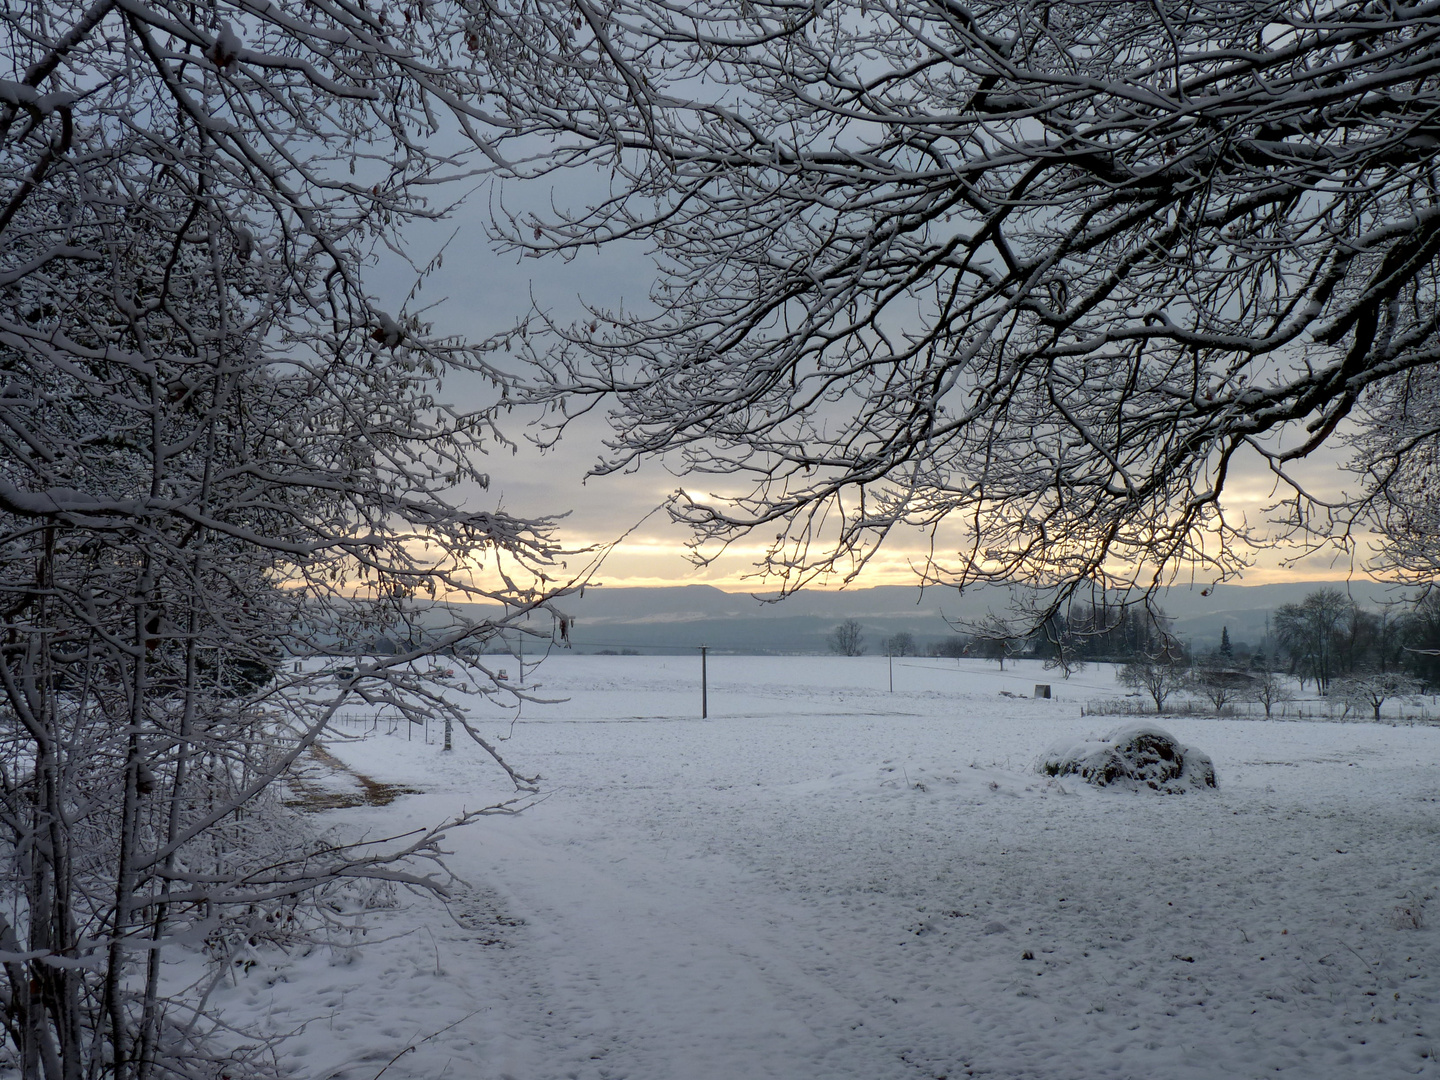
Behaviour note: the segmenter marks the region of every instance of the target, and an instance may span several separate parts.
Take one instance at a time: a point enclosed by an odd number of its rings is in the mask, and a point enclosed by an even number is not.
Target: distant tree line
[[[957,634],[929,645],[928,655],[938,657],[972,657],[997,661],[1003,671],[1005,660],[1015,658],[1039,659],[1067,674],[1091,662],[1124,662],[1143,656],[1179,659],[1189,656],[1170,628],[1170,620],[1160,611],[1134,607],[1075,604],[1067,612],[1055,614],[1028,636],[1010,636],[999,623],[967,634]]]
[[[1009,636],[999,624],[931,642],[924,649],[928,656],[995,660],[1003,671],[1007,658],[1039,659],[1067,675],[1093,662],[1122,664],[1121,681],[1151,696],[1160,711],[1171,694],[1183,688],[1211,700],[1217,710],[1241,698],[1260,702],[1267,711],[1289,693],[1275,675],[1289,675],[1325,696],[1336,695],[1357,707],[1369,707],[1377,718],[1382,701],[1410,692],[1433,692],[1440,687],[1440,590],[1427,590],[1415,598],[1376,610],[1365,608],[1336,588],[1319,588],[1299,602],[1276,608],[1260,646],[1232,642],[1227,625],[1216,648],[1197,654],[1176,636],[1164,611],[1124,605],[1078,604],[1052,616],[1027,637]],[[861,622],[849,618],[836,626],[827,641],[831,653],[862,656],[867,649]],[[881,640],[879,650],[893,656],[920,655],[914,635],[903,631]]]
[[[1298,603],[1283,605],[1275,611],[1266,643],[1269,655],[1263,649],[1243,664],[1224,629],[1219,647],[1191,661],[1189,675],[1182,679],[1173,671],[1165,675],[1171,689],[1182,686],[1210,700],[1218,710],[1238,698],[1260,702],[1269,718],[1273,705],[1291,695],[1287,684],[1276,676],[1280,673],[1313,685],[1317,693],[1379,720],[1385,701],[1440,687],[1440,593],[1427,590],[1417,597],[1377,610],[1365,609],[1338,589],[1321,587]],[[1142,684],[1141,661],[1134,661],[1122,670],[1122,680],[1134,685]],[[1160,710],[1164,697],[1153,695]],[[1163,677],[1152,671],[1151,682]]]
[[[852,618],[839,623],[827,637],[827,648],[832,653],[844,656],[858,656],[866,654],[867,648],[862,623]],[[901,631],[885,638],[880,643],[880,650],[883,655],[901,657],[919,655],[919,647],[913,634],[907,631]]]
[[[1338,681],[1377,674],[1402,674],[1427,687],[1440,686],[1440,592],[1429,591],[1413,602],[1380,611],[1366,610],[1335,588],[1316,589],[1297,604],[1284,605],[1276,611],[1274,622],[1275,639],[1288,664],[1288,673],[1305,682],[1312,682],[1320,694],[1328,694]]]

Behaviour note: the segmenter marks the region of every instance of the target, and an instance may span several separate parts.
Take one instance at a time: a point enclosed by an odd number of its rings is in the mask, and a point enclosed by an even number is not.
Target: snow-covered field
[[[799,1080],[984,1077],[1047,1080],[1291,1077],[1307,1080],[1440,1075],[1440,727],[1168,719],[1162,725],[1215,759],[1219,791],[1171,796],[1100,790],[1036,775],[1033,762],[1052,743],[1100,733],[1125,721],[1079,715],[1083,700],[1117,696],[1109,668],[1087,669],[1065,682],[1035,666],[898,660],[891,694],[885,659],[710,657],[710,720],[699,720],[698,657],[560,657],[534,676],[565,703],[526,707],[518,723],[482,722],[517,765],[544,773],[549,798],[518,818],[487,819],[448,838],[458,882],[448,904],[408,894],[373,915],[366,948],[271,955],[216,993],[235,1022],[297,1031],[283,1064],[314,1080],[438,1080]],[[473,745],[442,755],[436,733],[386,736],[383,723],[370,739],[326,746],[358,773],[422,793],[316,816],[343,837],[388,835],[488,801],[503,790]],[[1054,683],[1056,699],[1030,700],[1035,682]]]

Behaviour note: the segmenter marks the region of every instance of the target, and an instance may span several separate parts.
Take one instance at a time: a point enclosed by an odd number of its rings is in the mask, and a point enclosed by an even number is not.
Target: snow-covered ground
[[[410,894],[371,917],[370,945],[287,957],[277,952],[216,992],[235,1022],[297,1031],[283,1064],[314,1080],[564,1080],[892,1080],[978,1076],[1020,1080],[1440,1077],[1440,727],[1166,718],[1162,725],[1215,760],[1219,791],[1170,796],[1101,790],[1037,775],[1032,766],[1050,744],[1100,733],[1125,721],[1079,715],[1082,701],[1117,695],[1109,668],[1089,668],[1066,682],[1029,664],[896,660],[891,694],[885,659],[710,657],[710,719],[699,720],[698,657],[560,657],[535,676],[562,704],[526,706],[518,722],[482,721],[517,765],[544,773],[549,798],[526,813],[452,832],[450,865],[461,880],[448,904]],[[472,745],[442,755],[436,732],[387,736],[384,723],[370,739],[326,743],[331,753],[368,778],[421,791],[384,805],[327,810],[315,819],[346,837],[392,834],[486,802],[503,790]],[[1055,699],[1031,700],[1035,682],[1053,683]]]

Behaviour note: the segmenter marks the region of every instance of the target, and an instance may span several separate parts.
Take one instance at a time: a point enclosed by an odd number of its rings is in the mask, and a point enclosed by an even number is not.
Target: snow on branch
[[[474,5],[421,2],[386,10],[309,0],[49,0],[0,12],[0,42],[11,66],[0,86],[0,696],[0,839],[20,862],[1,891],[0,985],[8,1020],[0,1067],[44,1080],[213,1076],[244,1064],[200,985],[169,995],[161,953],[195,947],[224,967],[253,936],[331,924],[336,895],[382,884],[444,891],[439,844],[445,829],[531,804],[539,783],[485,745],[505,795],[466,817],[382,844],[326,844],[282,794],[343,707],[384,705],[410,721],[461,722],[473,694],[514,705],[524,698],[485,667],[480,651],[525,613],[551,614],[569,579],[553,521],[488,507],[485,451],[506,441],[488,411],[455,409],[438,397],[445,377],[464,371],[501,398],[513,377],[492,361],[493,347],[438,335],[417,311],[383,305],[365,289],[365,266],[381,245],[403,252],[406,225],[443,216],[436,185],[498,159],[514,131],[482,106],[507,55]],[[515,13],[514,48],[528,40],[525,20]]]
[[[502,217],[496,227],[518,251],[563,253],[624,237],[652,243],[663,272],[646,310],[594,312],[527,344],[540,372],[534,397],[579,414],[606,401],[614,427],[599,473],[627,469],[639,456],[664,456],[685,472],[729,476],[745,493],[713,498],[682,494],[673,505],[705,553],[758,529],[775,538],[757,571],[788,590],[829,572],[853,575],[894,527],[937,529],[936,580],[1038,583],[1058,606],[1079,588],[1146,589],[1182,571],[1219,581],[1240,571],[1256,525],[1225,513],[1221,496],[1236,467],[1263,463],[1296,492],[1297,527],[1344,539],[1360,520],[1385,522],[1386,496],[1315,500],[1292,474],[1293,462],[1341,439],[1363,403],[1436,365],[1440,212],[1432,173],[1440,143],[1440,7],[1432,3],[1064,3],[1040,4],[709,2],[680,9],[648,0],[615,0],[603,25],[590,25],[552,59],[534,58],[510,110],[615,177],[609,197],[569,214]]]

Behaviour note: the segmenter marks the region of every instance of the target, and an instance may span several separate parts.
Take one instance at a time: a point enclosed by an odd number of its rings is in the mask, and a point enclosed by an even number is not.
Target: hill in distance
[[[631,650],[647,653],[670,653],[707,646],[717,651],[758,654],[810,654],[827,652],[827,637],[839,622],[853,618],[862,624],[868,653],[883,653],[883,639],[902,631],[912,633],[921,648],[958,632],[952,623],[982,619],[989,610],[1003,610],[1009,593],[999,588],[957,591],[940,587],[884,586],[838,591],[804,591],[777,602],[765,602],[745,593],[728,593],[711,586],[698,584],[655,588],[592,586],[557,605],[576,620],[570,635],[573,650],[584,653]],[[1258,645],[1265,636],[1266,618],[1280,605],[1297,602],[1321,587],[1346,591],[1363,607],[1378,608],[1405,595],[1391,586],[1366,581],[1342,582],[1307,581],[1253,586],[1233,585],[1174,587],[1162,594],[1158,605],[1172,618],[1174,632],[1199,650],[1216,646],[1226,626],[1234,643]]]

